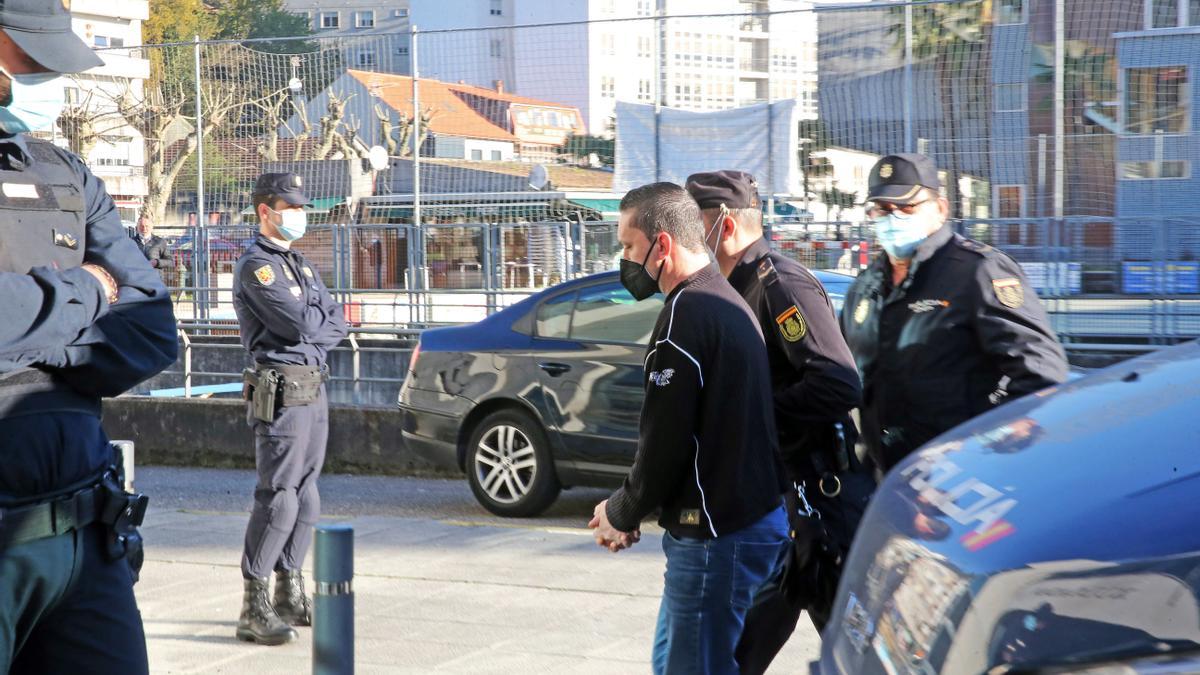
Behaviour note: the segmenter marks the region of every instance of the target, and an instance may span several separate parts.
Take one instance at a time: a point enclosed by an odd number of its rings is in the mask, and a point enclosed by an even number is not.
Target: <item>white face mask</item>
[[[0,129],[9,134],[25,133],[31,131],[42,131],[51,129],[57,121],[65,104],[65,90],[59,73],[51,72],[14,75],[0,68],[0,76],[9,78],[11,82],[11,101],[9,105],[0,108]]]
[[[294,241],[300,238],[305,234],[307,225],[307,213],[301,209],[290,209],[282,211],[276,211],[267,207],[271,212],[279,217],[279,221],[276,226],[283,238],[289,241]]]

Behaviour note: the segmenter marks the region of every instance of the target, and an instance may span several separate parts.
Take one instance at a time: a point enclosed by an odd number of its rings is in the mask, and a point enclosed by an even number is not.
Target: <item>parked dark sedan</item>
[[[820,662],[811,671],[823,675],[1060,673],[1119,674],[1200,673],[1200,501],[1196,500],[1200,466],[1200,344],[1193,342],[1144,356],[1011,402],[949,431],[897,466],[879,487],[860,526],[848,558],[832,616],[824,631]]]
[[[472,325],[430,329],[422,333],[398,399],[404,415],[404,440],[410,448],[435,463],[464,471],[476,497],[487,510],[506,516],[535,516],[551,504],[564,486],[618,486],[631,465],[636,449],[638,419],[643,397],[642,366],[648,339],[663,302],[661,294],[637,303],[622,286],[616,272],[606,272],[557,285]],[[852,277],[819,270],[816,274],[837,310]]]

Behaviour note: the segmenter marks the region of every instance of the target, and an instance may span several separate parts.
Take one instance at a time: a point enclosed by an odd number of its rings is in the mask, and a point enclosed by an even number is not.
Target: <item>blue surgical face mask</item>
[[[43,131],[51,129],[57,121],[65,104],[65,89],[59,73],[51,72],[14,75],[0,69],[0,76],[11,79],[11,102],[6,106],[0,107],[0,129],[9,134],[23,133],[33,131]]]
[[[889,256],[894,259],[911,259],[920,243],[929,237],[930,231],[930,224],[925,216],[918,214],[906,215],[898,211],[875,218],[874,222],[877,239]]]
[[[294,241],[302,237],[306,233],[307,219],[307,213],[300,209],[290,209],[282,211],[276,211],[267,207],[270,211],[279,217],[279,221],[276,226],[282,236],[288,241]]]

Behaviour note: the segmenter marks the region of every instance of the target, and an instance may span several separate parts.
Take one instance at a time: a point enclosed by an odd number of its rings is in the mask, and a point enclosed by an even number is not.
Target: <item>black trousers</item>
[[[246,532],[241,568],[245,578],[264,578],[274,571],[300,569],[312,541],[313,529],[320,515],[320,499],[316,484],[324,462],[328,435],[328,403],[323,386],[317,399],[310,404],[281,408],[270,424],[254,418],[249,403],[247,416],[255,438],[257,478],[253,507]]]
[[[0,671],[14,675],[94,673],[148,674],[146,645],[141,617],[135,602],[131,570],[125,560],[107,561],[104,555],[107,526],[95,524],[78,531],[29,542],[0,551]]]

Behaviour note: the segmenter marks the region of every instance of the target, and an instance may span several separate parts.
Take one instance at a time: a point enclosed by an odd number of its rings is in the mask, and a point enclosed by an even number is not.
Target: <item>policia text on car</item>
[[[40,0],[7,0],[0,5],[0,184],[0,395],[0,642],[0,673],[147,673],[145,635],[132,588],[141,558],[137,529],[146,506],[146,498],[124,493],[119,462],[100,425],[101,397],[119,395],[175,361],[176,341],[170,299],[159,277],[123,229],[117,210],[101,183],[75,155],[24,133],[51,129],[61,111],[65,86],[59,75],[101,66],[101,61],[72,31],[69,3]]]

